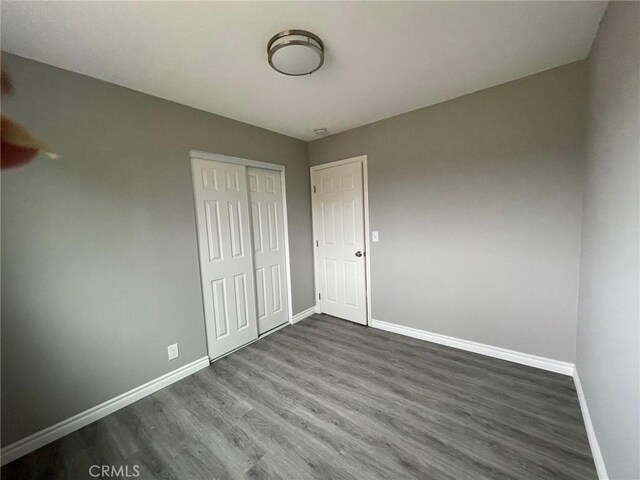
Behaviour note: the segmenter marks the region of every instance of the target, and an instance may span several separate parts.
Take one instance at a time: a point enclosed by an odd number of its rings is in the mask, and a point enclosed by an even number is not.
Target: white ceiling
[[[313,128],[324,127],[335,133],[502,83],[587,57],[607,2],[209,2],[204,3],[158,2],[64,2],[2,2],[2,39],[3,50],[305,140],[315,139]],[[325,41],[326,59],[324,66],[310,77],[288,77],[271,70],[266,57],[266,43],[276,32],[292,28],[309,29]]]

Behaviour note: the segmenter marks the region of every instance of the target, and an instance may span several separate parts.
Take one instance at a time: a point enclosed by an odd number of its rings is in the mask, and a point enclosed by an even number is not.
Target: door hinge
[[[321,300],[321,293],[318,293],[318,299]]]
[[[316,193],[316,187],[314,184],[313,188],[313,192]]]
[[[318,247],[319,246],[318,241],[317,239],[316,241],[315,244],[316,242],[316,247]]]

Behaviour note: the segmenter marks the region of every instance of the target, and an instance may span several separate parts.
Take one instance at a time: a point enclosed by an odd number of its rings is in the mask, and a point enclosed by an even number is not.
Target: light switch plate
[[[379,240],[379,232],[377,231],[372,231],[372,242],[378,242]]]

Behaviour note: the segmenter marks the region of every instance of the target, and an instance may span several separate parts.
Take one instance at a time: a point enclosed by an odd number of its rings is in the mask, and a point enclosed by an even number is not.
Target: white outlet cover
[[[168,349],[168,360],[172,360],[179,357],[178,343],[171,345],[167,347]]]
[[[379,232],[377,231],[372,231],[372,242],[378,242],[379,240]]]

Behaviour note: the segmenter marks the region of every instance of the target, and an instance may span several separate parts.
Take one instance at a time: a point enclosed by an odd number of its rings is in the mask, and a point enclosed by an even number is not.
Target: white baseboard
[[[599,479],[601,480],[605,480],[609,479],[606,469],[602,454],[597,440],[596,435],[591,419],[586,400],[577,369],[573,372],[573,377],[580,406],[588,438],[589,443]]]
[[[400,325],[377,320],[373,319],[371,326],[375,328],[423,340],[504,360],[571,376],[573,374],[575,366],[571,363],[546,358],[493,346],[425,331]]]
[[[4,465],[43,446],[106,416],[126,406],[208,366],[210,362],[208,357],[203,357],[164,375],[76,415],[51,426],[3,448],[0,454],[0,464]]]
[[[312,315],[317,312],[317,307],[313,306],[295,315],[291,318],[291,324],[294,324]]]

